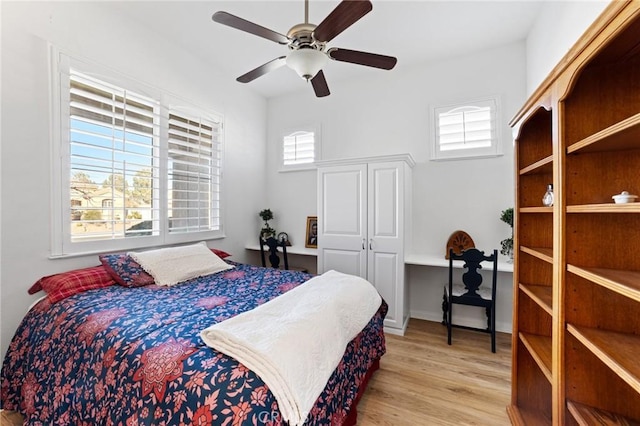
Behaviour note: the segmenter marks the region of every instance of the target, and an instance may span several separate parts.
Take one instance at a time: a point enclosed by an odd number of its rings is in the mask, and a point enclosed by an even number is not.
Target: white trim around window
[[[502,156],[501,129],[501,112],[499,95],[443,105],[435,105],[430,107],[430,117],[431,131],[430,144],[432,160],[448,160]]]
[[[52,221],[51,258],[207,240],[224,236],[221,201],[222,183],[223,116],[207,111],[177,97],[91,62],[76,59],[51,46],[52,166]]]
[[[321,127],[319,123],[296,126],[285,129],[279,134],[278,145],[279,149],[278,153],[279,171],[284,172],[289,171],[308,170],[316,168],[316,162],[321,161]]]

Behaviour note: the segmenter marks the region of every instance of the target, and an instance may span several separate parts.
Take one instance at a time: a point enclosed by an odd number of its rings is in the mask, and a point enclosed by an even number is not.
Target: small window
[[[281,166],[283,170],[297,170],[313,168],[316,161],[319,160],[319,126],[307,126],[303,127],[299,127],[293,130],[283,132],[281,143],[282,152],[281,157]]]
[[[495,156],[502,155],[499,141],[498,104],[497,98],[492,98],[460,104],[432,108],[434,134],[432,148],[432,160]]]

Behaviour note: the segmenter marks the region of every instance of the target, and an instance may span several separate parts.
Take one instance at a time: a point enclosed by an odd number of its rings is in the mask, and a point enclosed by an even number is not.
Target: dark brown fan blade
[[[329,95],[330,93],[327,83],[322,70],[321,69],[311,81],[314,91],[317,97],[324,97]]]
[[[284,35],[228,13],[223,11],[217,11],[212,17],[212,21],[225,25],[262,37],[280,44],[287,44],[290,40]]]
[[[332,48],[327,51],[328,56],[332,59],[339,61],[351,63],[388,70],[393,69],[398,60],[394,57],[371,53],[346,49]]]
[[[286,63],[286,56],[282,56],[264,64],[241,76],[236,79],[237,81],[242,83],[246,83],[250,82],[259,77],[271,71],[278,69]]]
[[[343,0],[315,29],[313,33],[314,38],[321,42],[329,42],[339,34],[352,25],[365,15],[372,10],[372,3],[368,0]]]

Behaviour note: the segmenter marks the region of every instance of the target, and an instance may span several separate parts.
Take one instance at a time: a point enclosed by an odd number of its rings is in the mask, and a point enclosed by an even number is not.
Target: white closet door
[[[368,238],[367,243],[368,249],[368,271],[367,276],[387,303],[389,307],[385,322],[387,326],[398,327],[402,326],[403,318],[403,280],[404,276],[403,235],[403,214],[402,209],[404,205],[403,176],[402,163],[375,163],[368,166]]]
[[[319,170],[318,189],[320,196],[319,202],[318,233],[318,273],[322,273],[332,269],[342,272],[367,278],[367,260],[366,256],[367,232],[367,165],[358,165],[325,167]]]

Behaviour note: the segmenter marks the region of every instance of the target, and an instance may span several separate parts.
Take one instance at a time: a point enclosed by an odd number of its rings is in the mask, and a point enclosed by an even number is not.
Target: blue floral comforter
[[[9,348],[1,372],[1,408],[22,412],[27,424],[122,425],[176,425],[191,424],[240,425],[282,425],[275,398],[261,379],[237,361],[206,346],[198,334],[202,329],[257,306],[307,281],[311,276],[301,272],[277,270],[233,263],[237,268],[170,287],[149,286],[137,288],[127,288],[116,285],[75,295],[52,305],[45,301],[40,302],[26,315]],[[341,425],[348,414],[367,371],[386,351],[382,327],[386,306],[385,302],[367,326],[348,346],[344,355],[305,423]]]

